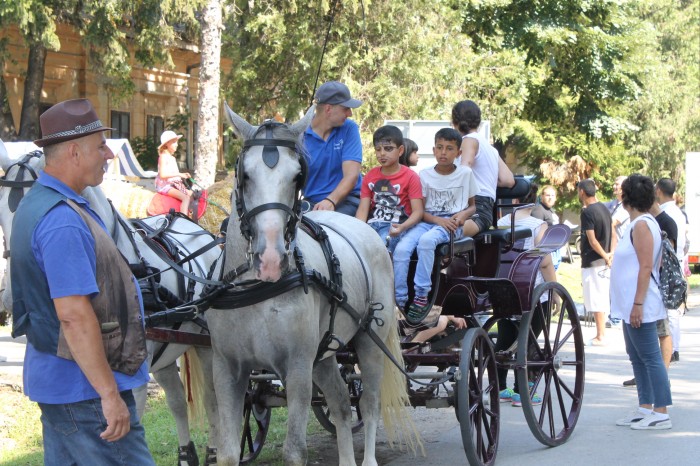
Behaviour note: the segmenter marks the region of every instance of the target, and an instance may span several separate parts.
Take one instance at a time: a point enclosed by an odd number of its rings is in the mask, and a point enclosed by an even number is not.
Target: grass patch
[[[22,465],[39,466],[43,465],[42,433],[40,419],[40,411],[37,404],[30,401],[22,392],[9,387],[0,387],[0,465]]]
[[[36,403],[32,402],[21,392],[9,387],[0,387],[0,465],[14,465],[39,466],[43,465],[42,435],[39,409]],[[164,393],[161,389],[156,395],[149,397],[143,420],[148,446],[158,466],[170,466],[177,463],[178,440],[174,420],[167,406]],[[266,442],[255,464],[272,466],[283,465],[282,447],[286,434],[287,408],[275,408],[272,412],[272,419]],[[207,431],[205,427],[194,426],[190,430],[192,439],[196,446],[201,465],[203,464],[207,440]],[[306,435],[313,435],[324,431],[311,412]],[[313,451],[308,452],[313,457]]]

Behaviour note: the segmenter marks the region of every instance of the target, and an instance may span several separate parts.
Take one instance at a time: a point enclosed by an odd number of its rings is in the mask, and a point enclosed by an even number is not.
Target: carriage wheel
[[[363,426],[362,416],[359,405],[359,400],[362,394],[362,384],[361,380],[350,380],[347,385],[351,400],[352,434],[359,432]],[[325,404],[322,406],[311,406],[315,416],[323,428],[327,430],[330,434],[336,435],[336,428],[330,414],[329,408]],[[339,365],[341,375],[345,380],[345,376],[349,374],[356,374],[355,365]],[[316,398],[323,395],[317,384],[313,384],[312,393],[312,397]]]
[[[492,465],[495,461],[499,437],[500,409],[497,379],[497,368],[491,341],[485,331],[480,328],[472,328],[467,331],[462,343],[462,350],[460,362],[460,375],[457,381],[456,390],[457,394],[455,407],[460,425],[464,448],[470,465]]]
[[[269,429],[272,409],[262,404],[258,401],[265,388],[264,385],[270,382],[258,382],[250,381],[246,392],[242,431],[241,445],[240,464],[246,464],[251,462],[258,456],[262,449]]]
[[[532,301],[533,305],[530,311],[523,313],[518,340],[516,375],[521,396],[523,412],[533,435],[542,443],[548,446],[556,446],[565,442],[573,431],[580,413],[583,397],[585,368],[584,345],[581,326],[574,303],[565,288],[556,282],[550,282],[539,285],[534,291]],[[533,403],[531,396],[523,396],[529,381],[534,383],[530,393],[536,393],[543,399],[541,404]],[[546,303],[539,303],[542,296],[548,297]],[[538,333],[538,327],[543,327],[542,331]]]

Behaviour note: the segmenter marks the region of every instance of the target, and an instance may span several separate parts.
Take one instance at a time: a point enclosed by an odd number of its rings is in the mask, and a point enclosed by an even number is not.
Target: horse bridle
[[[11,212],[14,213],[24,195],[24,189],[32,186],[38,177],[38,175],[34,169],[29,163],[32,158],[40,158],[44,153],[38,149],[24,155],[22,159],[14,163],[8,167],[4,176],[0,178],[0,187],[11,187],[8,199],[8,204]],[[13,166],[20,166],[14,180],[8,180],[7,175]],[[29,172],[33,180],[23,180],[25,170]]]
[[[11,212],[14,213],[24,195],[24,189],[32,187],[38,177],[38,175],[34,169],[29,163],[32,158],[39,158],[43,156],[43,152],[39,150],[35,150],[26,154],[18,161],[9,166],[6,171],[4,176],[0,177],[0,187],[7,187],[11,188],[8,198],[8,206]],[[13,166],[18,166],[19,168],[14,180],[8,180],[7,176]],[[10,256],[10,250],[6,240],[3,236],[4,247],[3,258],[7,260]],[[30,180],[23,180],[25,171],[28,171],[33,178]]]
[[[304,154],[297,142],[290,140],[273,138],[273,129],[285,125],[272,121],[265,121],[256,132],[253,139],[245,140],[244,149],[238,159],[236,173],[237,188],[235,202],[241,233],[250,244],[253,232],[251,222],[254,217],[262,212],[269,210],[281,210],[288,215],[284,234],[287,251],[295,238],[298,223],[301,216],[302,206],[300,193],[305,185],[308,172],[307,162]],[[248,210],[244,201],[245,174],[243,161],[248,149],[255,146],[263,146],[262,158],[265,165],[272,169],[278,164],[280,154],[278,147],[285,147],[293,149],[298,158],[301,168],[301,173],[296,177],[295,198],[292,207],[278,202],[265,203]],[[265,131],[265,138],[256,138],[262,131]]]

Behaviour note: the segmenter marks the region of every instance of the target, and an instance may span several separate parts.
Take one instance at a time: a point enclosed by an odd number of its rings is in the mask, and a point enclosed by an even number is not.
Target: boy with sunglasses
[[[393,252],[401,236],[410,228],[420,222],[423,216],[423,200],[420,180],[417,174],[399,161],[404,152],[403,134],[396,126],[382,126],[373,134],[373,143],[379,165],[368,172],[363,178],[360,197],[360,203],[355,217],[368,223],[386,242],[389,252]]]

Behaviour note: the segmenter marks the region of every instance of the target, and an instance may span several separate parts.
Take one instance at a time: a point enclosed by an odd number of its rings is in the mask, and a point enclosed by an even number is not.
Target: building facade
[[[198,109],[198,73],[200,58],[197,46],[189,44],[181,44],[171,52],[174,65],[172,69],[158,68],[144,68],[133,62],[131,77],[135,89],[132,95],[120,101],[111,96],[102,78],[90,69],[86,52],[80,41],[80,37],[69,25],[57,24],[57,32],[61,45],[59,51],[47,53],[41,103],[42,111],[63,100],[82,98],[90,99],[104,124],[116,128],[111,137],[118,138],[150,137],[157,140],[167,125],[168,118],[174,115],[189,113],[188,128],[184,130],[187,144],[180,160],[182,167],[192,168]],[[7,38],[7,51],[10,58],[4,62],[3,74],[15,127],[19,126],[29,50],[16,27],[9,27],[0,33],[0,38]],[[221,117],[218,124],[220,134],[218,165],[222,168],[224,163],[221,147],[223,127]]]

